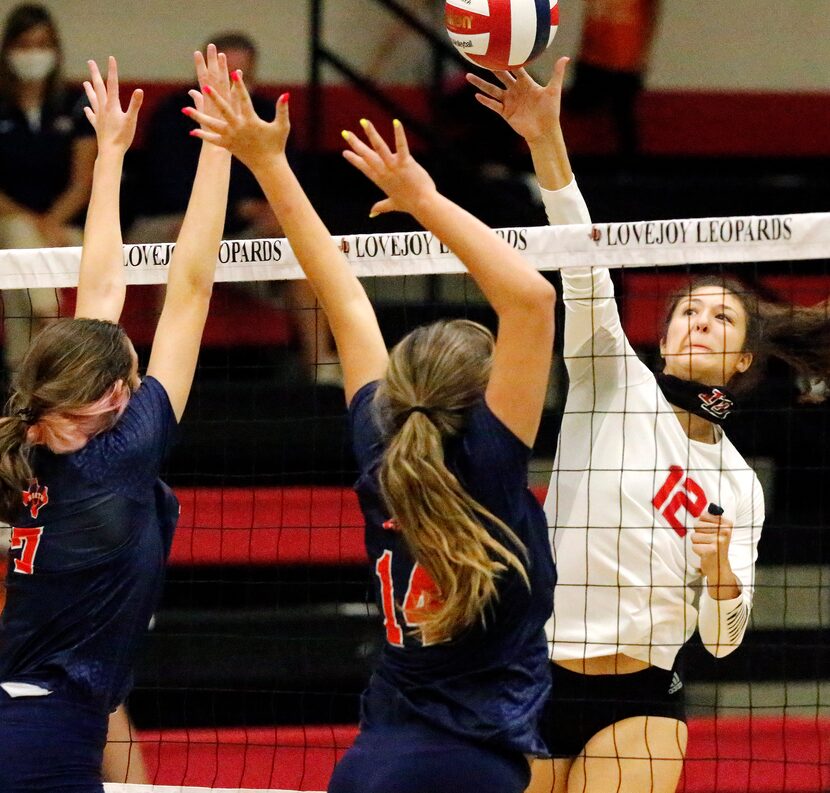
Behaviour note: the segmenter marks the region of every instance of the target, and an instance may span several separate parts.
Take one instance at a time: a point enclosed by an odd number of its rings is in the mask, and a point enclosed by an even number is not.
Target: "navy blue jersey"
[[[7,578],[7,602],[0,621],[0,682],[27,682],[107,711],[113,710],[130,691],[132,665],[161,593],[164,567],[180,510],[173,492],[157,478],[177,422],[166,392],[160,382],[148,376],[130,400],[126,410],[114,428],[93,438],[80,452],[60,456],[39,445],[31,454],[35,481],[22,495],[21,511],[14,525]]]
[[[34,127],[21,109],[9,101],[0,101],[0,192],[24,207],[36,213],[47,212],[72,182],[73,148],[77,139],[95,136],[94,130],[85,117],[83,108],[87,103],[82,93],[73,90],[59,93],[40,108],[41,116],[39,125]]]
[[[512,568],[498,580],[499,599],[493,603],[484,624],[479,623],[449,641],[425,646],[407,623],[406,610],[424,605],[433,586],[425,570],[414,563],[403,538],[391,522],[379,491],[378,472],[385,445],[374,399],[378,381],[360,388],[349,406],[353,443],[360,474],[356,489],[366,522],[365,535],[367,552],[375,567],[378,601],[384,619],[387,641],[363,701],[363,726],[418,717],[451,733],[502,748],[537,755],[547,754],[536,727],[549,689],[548,652],[543,627],[550,615],[555,574],[543,510],[528,488],[527,468],[531,451],[493,414],[482,399],[469,410],[463,434],[445,443],[445,462],[471,496],[511,528],[527,547],[531,590]],[[492,526],[493,535],[510,547]]]

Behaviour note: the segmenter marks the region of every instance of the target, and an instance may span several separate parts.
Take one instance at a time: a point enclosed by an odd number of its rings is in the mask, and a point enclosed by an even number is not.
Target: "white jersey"
[[[580,659],[621,653],[665,669],[671,669],[678,651],[699,626],[703,642],[714,655],[725,655],[740,643],[751,607],[757,546],[764,518],[763,494],[757,476],[724,434],[713,445],[689,439],[651,372],[638,358],[624,334],[607,268],[564,269],[562,273],[565,314],[564,355],[570,382],[553,473],[545,504],[558,575],[552,617],[547,627],[553,659]],[[743,589],[738,599],[716,602],[708,595],[691,539],[694,523],[712,502],[735,524],[729,549],[729,562]],[[560,191],[542,191],[551,223],[591,223],[575,182]]]

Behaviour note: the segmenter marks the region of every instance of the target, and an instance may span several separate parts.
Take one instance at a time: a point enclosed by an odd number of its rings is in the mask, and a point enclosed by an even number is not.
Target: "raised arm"
[[[572,172],[560,123],[561,95],[568,58],[559,58],[547,86],[538,85],[523,68],[515,72],[495,72],[502,86],[492,84],[473,74],[467,74],[468,81],[478,89],[477,100],[503,118],[528,143],[549,221],[552,225],[590,224],[591,217]],[[606,268],[587,267],[562,269],[562,296],[565,306],[564,356],[572,387],[581,384],[595,395],[599,387],[612,389],[648,376],[624,335],[614,294],[613,284]]]
[[[190,392],[205,323],[207,317],[226,210],[230,169],[230,153],[205,141],[202,148],[187,210],[170,263],[166,295],[153,342],[147,374],[156,378],[164,385],[177,419],[181,418]],[[229,91],[226,61],[211,43],[207,51],[207,61],[200,52],[195,53],[196,68],[200,86],[212,85],[217,90]],[[197,108],[210,109],[210,99],[192,90]]]
[[[214,118],[198,112],[192,114],[205,128],[195,132],[199,136],[229,150],[252,170],[263,190],[329,320],[340,358],[347,402],[365,384],[384,376],[387,366],[387,351],[371,304],[363,288],[299,184],[286,158],[285,148],[290,128],[287,93],[279,98],[275,121],[267,123],[257,117],[240,74],[235,72],[233,93],[240,98],[238,109],[220,97],[216,101],[222,118]]]
[[[403,127],[396,121],[394,125],[396,151],[390,149],[370,122],[362,120],[370,146],[351,133],[343,134],[352,149],[344,152],[346,158],[387,194],[387,198],[374,205],[372,214],[401,210],[409,213],[453,251],[464,264],[496,312],[499,324],[492,370],[485,397],[489,407],[509,429],[527,445],[532,446],[539,426],[549,374],[553,342],[555,293],[553,287],[509,245],[481,222],[438,192],[429,175],[410,155]]]
[[[91,106],[85,108],[86,115],[96,132],[98,150],[94,165],[92,189],[85,227],[75,317],[119,321],[126,293],[120,213],[120,184],[124,157],[134,137],[138,113],[143,99],[143,92],[139,89],[133,92],[127,111],[123,112],[120,102],[116,58],[109,57],[106,86],[95,61],[88,61],[91,79],[83,84]]]

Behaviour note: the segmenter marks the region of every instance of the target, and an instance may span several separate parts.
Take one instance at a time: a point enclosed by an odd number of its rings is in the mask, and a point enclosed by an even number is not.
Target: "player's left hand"
[[[700,568],[710,585],[717,585],[723,573],[732,572],[728,557],[728,552],[734,524],[722,515],[713,515],[705,511],[698,519],[695,524],[692,536],[692,548],[700,558]]]
[[[84,108],[84,112],[96,132],[99,152],[110,147],[122,153],[126,152],[134,138],[138,114],[143,100],[143,91],[139,89],[134,90],[127,110],[123,112],[120,101],[117,62],[111,55],[108,60],[107,80],[105,84],[96,62],[92,60],[88,61],[90,72],[90,80],[84,82],[83,86],[90,105]]]

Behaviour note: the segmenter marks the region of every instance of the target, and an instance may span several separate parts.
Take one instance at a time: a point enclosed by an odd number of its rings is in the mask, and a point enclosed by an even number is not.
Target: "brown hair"
[[[489,378],[494,341],[491,333],[481,325],[465,320],[441,321],[412,331],[391,351],[387,375],[375,397],[388,436],[379,476],[383,498],[415,560],[430,574],[438,589],[439,600],[425,605],[416,615],[423,638],[435,641],[451,638],[483,617],[485,608],[497,595],[496,578],[511,567],[530,585],[522,559],[526,557],[525,547],[510,528],[469,495],[445,463],[443,442],[463,430],[467,410],[482,397]],[[510,550],[490,533],[483,523],[491,524],[514,550]]]
[[[757,384],[763,372],[765,362],[770,358],[776,358],[788,364],[799,374],[809,378],[830,379],[830,302],[825,300],[813,306],[805,307],[765,299],[753,288],[728,275],[706,275],[691,280],[688,285],[672,294],[668,302],[662,332],[663,339],[675,310],[680,301],[696,290],[710,286],[721,287],[738,298],[745,310],[747,326],[743,350],[753,354],[753,364],[746,372],[735,374],[729,385],[736,391],[747,391]]]
[[[752,364],[748,370],[734,375],[728,385],[738,393],[745,392],[757,385],[763,373],[766,362],[771,358],[777,358],[790,366],[799,374],[809,378],[830,379],[830,298],[811,306],[800,306],[767,299],[754,288],[734,277],[726,275],[706,275],[691,280],[688,285],[672,293],[666,305],[662,333],[664,339],[678,303],[697,289],[714,286],[725,289],[739,299],[746,313],[746,335],[742,352],[752,352]]]
[[[238,50],[249,53],[255,60],[258,55],[258,49],[253,39],[243,32],[235,31],[219,33],[205,43],[203,50],[206,48],[208,43],[214,43],[218,51],[223,52],[227,50]]]
[[[62,67],[63,54],[61,41],[56,23],[47,8],[38,4],[22,4],[14,8],[7,17],[0,42],[0,98],[13,106],[17,106],[20,81],[9,65],[8,52],[19,37],[33,28],[42,25],[48,27],[58,54],[58,62],[46,81],[45,100],[47,104],[56,104],[63,92]]]
[[[81,319],[59,319],[49,325],[35,337],[15,377],[5,417],[0,419],[0,518],[9,522],[20,507],[20,492],[27,487],[32,476],[29,453],[33,446],[41,444],[58,453],[68,453],[82,448],[92,436],[111,427],[125,408],[130,395],[128,383],[132,368],[132,358],[125,332],[119,325],[101,320]]]

